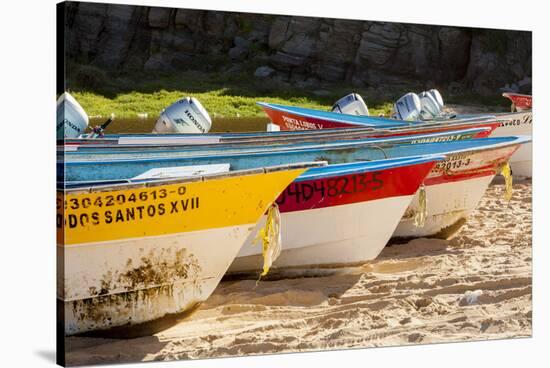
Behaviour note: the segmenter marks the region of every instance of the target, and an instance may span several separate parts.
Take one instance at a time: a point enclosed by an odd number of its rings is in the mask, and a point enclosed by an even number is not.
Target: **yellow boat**
[[[107,330],[115,335],[134,330],[150,333],[150,329],[158,329],[151,321],[166,321],[196,306],[211,294],[260,218],[278,196],[291,182],[308,168],[320,164],[310,163],[240,171],[206,176],[138,184],[123,184],[86,188],[59,190],[57,194],[58,278],[57,294],[59,318],[65,335],[103,332]]]

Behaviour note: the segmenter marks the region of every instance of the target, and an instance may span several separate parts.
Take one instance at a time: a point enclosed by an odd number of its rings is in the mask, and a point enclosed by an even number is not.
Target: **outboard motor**
[[[360,95],[356,93],[351,93],[340,99],[333,105],[331,111],[334,112],[353,115],[364,115],[368,116],[369,114],[368,108],[364,101]]]
[[[412,121],[418,120],[421,110],[421,105],[419,97],[414,93],[410,92],[400,98],[395,102],[394,107],[394,111],[392,116],[394,119]]]
[[[164,109],[161,113],[152,132],[157,134],[168,133],[207,133],[211,129],[212,121],[207,111],[197,99],[193,97],[185,97]]]
[[[438,104],[435,100],[433,96],[427,92],[424,91],[419,95],[420,99],[421,107],[420,118],[423,120],[431,120],[435,118],[439,115],[441,111]]]
[[[443,111],[444,105],[445,107],[444,102],[442,96],[438,90],[436,89],[429,89],[431,90],[427,91],[435,100],[438,104],[439,106],[441,111]]]
[[[70,138],[77,138],[84,133],[88,126],[89,122],[88,116],[79,103],[68,92],[64,92],[57,100],[57,117],[56,121],[57,139]]]
[[[423,91],[420,95],[421,106],[421,110],[420,117],[424,120],[431,120],[435,118],[441,114],[444,106],[442,97],[438,91],[434,89],[427,91]]]

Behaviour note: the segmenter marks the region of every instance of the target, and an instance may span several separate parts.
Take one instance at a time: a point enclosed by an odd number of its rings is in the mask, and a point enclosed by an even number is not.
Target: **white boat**
[[[499,123],[491,133],[490,137],[525,136],[532,136],[532,101],[531,96],[504,92],[503,96],[513,100],[512,110],[516,110],[519,112],[486,114],[448,114],[443,111],[444,103],[440,94],[437,90],[433,89],[417,95],[413,93],[408,93],[400,98],[394,105],[394,118],[404,122],[409,118],[422,120],[424,124],[448,124],[453,121],[481,121],[489,117],[493,118]],[[346,116],[347,120],[364,118],[368,113],[368,108],[363,100],[359,95],[352,93],[337,101],[333,107],[333,112],[351,114]],[[532,177],[532,143],[525,143],[510,159],[511,168],[515,177]],[[278,118],[273,112],[269,111],[268,107],[264,107],[272,119]]]
[[[415,193],[436,162],[442,160],[443,156],[428,155],[424,156],[337,165],[331,165],[332,172],[325,171],[320,175],[316,175],[316,169],[312,169],[298,178],[279,196],[277,203],[281,213],[281,255],[274,261],[273,266],[278,268],[319,266],[324,267],[345,264],[355,264],[376,258],[387,243]],[[262,252],[263,243],[256,241],[258,231],[264,226],[266,219],[266,215],[247,240],[231,266],[229,272],[255,271],[261,267],[263,261]]]
[[[523,111],[521,112],[516,112],[496,114],[497,120],[501,123],[491,134],[492,137],[498,137],[522,135],[532,136],[532,111]],[[532,177],[532,143],[530,142],[521,146],[517,151],[510,159],[510,164],[514,177],[519,177],[528,178]]]
[[[424,181],[425,185],[425,193],[417,192],[405,214],[393,234],[393,238],[402,239],[408,239],[416,237],[428,237],[447,238],[453,235],[465,222],[468,216],[477,206],[495,175],[499,174],[510,158],[522,144],[529,142],[529,137],[516,140],[515,144],[501,144],[474,151],[466,149],[461,152],[456,152],[437,164]],[[417,220],[419,212],[425,212],[425,217],[420,225]],[[426,195],[425,208],[421,208],[420,195]],[[507,180],[511,180],[510,176]]]

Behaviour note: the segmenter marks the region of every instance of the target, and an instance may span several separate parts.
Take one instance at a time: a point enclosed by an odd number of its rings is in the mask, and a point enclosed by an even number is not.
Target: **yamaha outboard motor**
[[[441,94],[440,93],[437,89],[430,89],[428,92],[435,100],[438,104],[440,108],[441,112],[442,111],[445,105]]]
[[[162,111],[152,132],[157,134],[164,133],[207,133],[211,129],[212,123],[211,119],[207,111],[198,100],[193,97],[186,97],[174,103]]]
[[[77,138],[84,133],[87,128],[89,123],[89,119],[86,113],[79,103],[67,92],[65,92],[57,99],[57,116],[56,121],[57,139],[70,138]]]
[[[433,96],[427,92],[423,92],[419,95],[421,104],[421,109],[420,116],[422,120],[431,120],[437,117],[440,113],[439,105],[435,100]]]
[[[331,111],[334,112],[353,115],[364,115],[368,116],[369,114],[368,108],[364,101],[360,95],[356,93],[351,93],[340,99],[333,105]]]
[[[392,117],[399,120],[414,121],[419,119],[421,108],[420,98],[414,93],[410,92],[403,96],[394,103],[394,109]]]
[[[443,111],[444,104],[440,93],[436,89],[432,89],[428,91],[424,91],[420,94],[421,108],[420,117],[424,120],[430,120],[435,118],[440,115]]]

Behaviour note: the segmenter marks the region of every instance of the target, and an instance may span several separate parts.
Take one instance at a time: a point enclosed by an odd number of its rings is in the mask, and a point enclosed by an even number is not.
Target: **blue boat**
[[[99,146],[89,149],[67,150],[66,148],[59,151],[64,154],[67,161],[95,160],[115,158],[129,158],[180,157],[199,154],[206,155],[223,151],[227,153],[235,152],[242,153],[248,153],[261,152],[267,150],[271,152],[311,148],[319,148],[327,145],[351,148],[367,145],[392,144],[412,144],[426,142],[441,142],[470,139],[486,133],[488,128],[478,128],[474,129],[454,130],[428,134],[408,135],[384,138],[350,139],[331,139],[327,140],[319,139],[285,143],[284,141],[277,144],[265,143],[249,143],[245,142],[233,143],[183,145],[161,145],[135,146]]]

